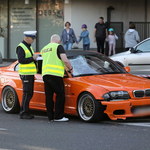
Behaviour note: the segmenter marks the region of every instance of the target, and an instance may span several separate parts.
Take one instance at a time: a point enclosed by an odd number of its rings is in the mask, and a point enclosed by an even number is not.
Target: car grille
[[[134,98],[135,97],[139,98],[144,97],[150,97],[150,89],[145,89],[147,90],[137,90],[133,91]]]
[[[145,90],[145,95],[146,97],[150,97],[150,89],[146,89],[148,90]]]

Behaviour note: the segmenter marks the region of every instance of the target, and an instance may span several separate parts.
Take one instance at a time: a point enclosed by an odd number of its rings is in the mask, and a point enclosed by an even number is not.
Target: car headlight
[[[111,91],[113,92],[109,92],[105,94],[102,96],[104,99],[104,100],[109,101],[118,101],[130,99],[130,97],[128,93],[129,92],[123,91]]]

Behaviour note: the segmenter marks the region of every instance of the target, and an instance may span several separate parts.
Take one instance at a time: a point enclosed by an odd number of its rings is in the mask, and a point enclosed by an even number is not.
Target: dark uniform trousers
[[[47,114],[50,121],[51,120],[55,119],[59,119],[63,118],[64,112],[65,95],[64,86],[63,78],[61,77],[54,76],[50,75],[44,75],[43,78],[44,83],[45,87],[46,101]],[[56,101],[54,104],[53,98],[54,92],[56,95]]]
[[[34,83],[34,75],[20,75],[21,81],[22,79],[23,91],[22,103],[21,108],[20,115],[27,114],[29,114],[29,104],[31,99],[33,95]]]

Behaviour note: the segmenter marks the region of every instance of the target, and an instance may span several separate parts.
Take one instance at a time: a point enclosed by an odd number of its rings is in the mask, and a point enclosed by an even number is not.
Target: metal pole
[[[7,58],[7,60],[10,56],[10,45],[9,47],[10,43],[10,3],[9,5],[10,1],[11,0],[7,0],[7,7],[8,5],[7,12],[8,16],[7,21],[7,40],[8,38],[7,43],[7,56],[6,54]]]
[[[145,9],[145,15],[144,19],[145,23],[144,30],[144,39],[148,37],[147,30],[147,24],[148,26],[147,21],[147,4],[148,4],[147,0],[145,0],[145,6],[144,11]]]
[[[38,8],[38,2],[40,1],[36,0],[36,29],[37,33],[36,44],[36,52],[39,51],[39,32],[38,34],[39,30],[39,26],[38,15],[39,6]]]
[[[147,13],[147,7],[148,3],[147,0],[145,0],[145,9],[144,7],[145,13],[145,22],[147,22],[147,15],[148,11]]]

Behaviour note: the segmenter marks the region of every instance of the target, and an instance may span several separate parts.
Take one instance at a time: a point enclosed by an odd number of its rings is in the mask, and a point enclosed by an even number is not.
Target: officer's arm
[[[66,55],[67,54],[62,53],[61,55],[60,53],[60,57],[62,61],[63,61],[65,65],[72,74],[73,68],[74,67],[72,67],[70,62]]]
[[[27,64],[33,62],[34,61],[33,57],[27,58],[25,58],[25,53],[23,49],[19,46],[19,48],[18,46],[16,52],[17,54],[19,63],[23,64]]]

